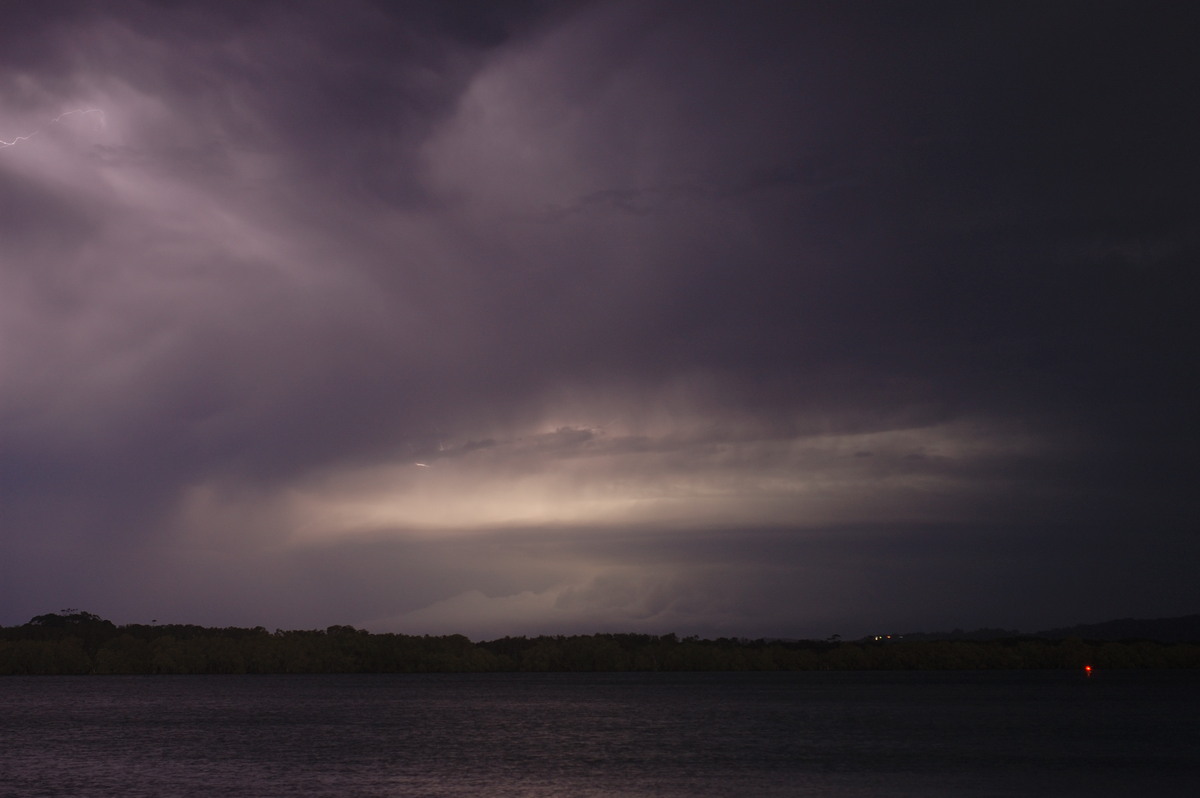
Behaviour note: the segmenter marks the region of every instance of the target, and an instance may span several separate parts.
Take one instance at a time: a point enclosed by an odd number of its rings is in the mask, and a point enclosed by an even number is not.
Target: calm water
[[[593,796],[1127,796],[1200,795],[1200,674],[1194,673],[1027,673],[577,674],[141,677],[0,677],[0,796]]]

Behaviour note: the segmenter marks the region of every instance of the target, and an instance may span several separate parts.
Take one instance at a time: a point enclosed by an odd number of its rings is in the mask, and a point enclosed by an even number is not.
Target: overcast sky
[[[1184,3],[497,2],[0,2],[0,625],[72,606],[124,623],[169,622],[299,629],[346,623],[371,630],[471,636],[614,631],[739,636],[811,637],[990,626],[1031,630],[1114,618],[1200,612],[1195,346],[1199,220],[1197,13]]]

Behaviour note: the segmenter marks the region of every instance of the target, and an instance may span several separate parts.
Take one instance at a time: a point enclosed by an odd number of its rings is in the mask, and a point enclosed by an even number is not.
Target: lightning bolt
[[[11,147],[23,141],[27,141],[37,134],[37,129],[33,132],[24,136],[18,136],[10,141],[0,140],[0,147]]]
[[[65,117],[77,114],[81,115],[96,114],[98,119],[98,128],[103,129],[106,125],[106,117],[103,110],[94,108],[80,108],[66,111],[53,118],[48,124],[59,124]],[[41,127],[26,135],[17,136],[11,141],[0,139],[0,147],[12,147],[24,141],[28,141],[41,132]]]
[[[87,115],[88,114],[94,114],[98,115],[99,120],[98,124],[100,128],[106,127],[106,117],[103,110],[95,108],[81,108],[63,112],[53,119],[51,123],[57,123],[65,117],[75,114]]]

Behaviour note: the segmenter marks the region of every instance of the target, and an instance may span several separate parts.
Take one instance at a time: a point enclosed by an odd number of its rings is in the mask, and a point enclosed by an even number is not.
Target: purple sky
[[[1199,225],[1197,13],[1184,4],[653,2],[109,2],[0,3],[0,625],[75,606],[116,621],[309,628],[345,623],[374,630],[471,636],[612,631],[799,638],[989,625],[1030,630],[1117,617],[1200,612],[1194,345]]]

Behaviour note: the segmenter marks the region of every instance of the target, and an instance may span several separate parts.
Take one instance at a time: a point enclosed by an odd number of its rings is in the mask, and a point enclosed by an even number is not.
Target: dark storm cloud
[[[134,615],[143,601],[168,602],[189,620],[302,625],[361,621],[433,631],[601,627],[817,633],[812,612],[845,629],[889,603],[896,624],[922,616],[1007,625],[1005,609],[1037,626],[1034,603],[1062,598],[1050,574],[1095,523],[1107,544],[1082,550],[1092,588],[1134,560],[1133,589],[1104,613],[1191,611],[1195,590],[1148,587],[1149,573],[1188,554],[1191,384],[1187,349],[1197,252],[1191,11],[1101,4],[850,6],[820,4],[504,3],[473,10],[447,3],[176,3],[14,4],[0,30],[0,280],[0,497],[5,531],[5,622],[65,604]],[[934,606],[962,594],[962,616],[935,616]],[[512,529],[539,529],[524,545]]]

